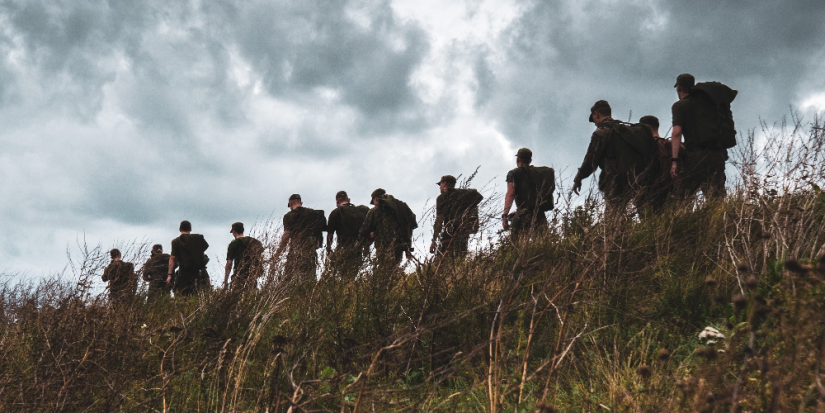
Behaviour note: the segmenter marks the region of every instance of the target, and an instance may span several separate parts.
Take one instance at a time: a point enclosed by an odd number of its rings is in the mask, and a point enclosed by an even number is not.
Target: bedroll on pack
[[[459,189],[453,189],[452,200],[454,207],[455,215],[454,219],[458,221],[455,226],[459,228],[466,228],[470,233],[474,234],[478,232],[480,227],[479,212],[479,206],[484,198],[476,189]]]
[[[728,150],[736,145],[736,131],[730,105],[736,97],[739,92],[719,82],[702,82],[696,84],[691,91],[689,98],[696,103],[696,108],[693,121],[694,125],[695,141],[698,145],[706,147],[717,147]]]
[[[633,175],[637,180],[643,174],[647,174],[647,178],[652,178],[660,174],[657,156],[658,148],[649,126],[641,123],[632,124],[621,122],[614,122],[611,126],[613,130],[615,156],[619,172],[629,175]]]
[[[344,205],[338,207],[341,216],[341,233],[345,238],[356,239],[358,236],[359,231],[369,211],[369,207],[364,206]]]
[[[535,205],[538,210],[543,212],[552,210],[554,208],[555,174],[554,169],[550,167],[538,166],[528,166],[526,169],[526,176],[529,184],[526,195],[527,205]]]

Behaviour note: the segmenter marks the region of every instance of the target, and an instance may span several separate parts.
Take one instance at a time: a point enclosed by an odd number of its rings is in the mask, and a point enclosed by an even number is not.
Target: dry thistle
[[[714,301],[720,304],[723,304],[727,302],[727,297],[725,294],[721,293],[717,293],[714,297]]]
[[[644,379],[646,379],[650,376],[652,371],[651,370],[649,366],[645,364],[641,364],[637,370],[637,374]]]
[[[738,294],[733,297],[733,303],[736,309],[737,310],[741,310],[745,308],[747,304],[747,298],[742,294]]]
[[[717,280],[711,276],[708,276],[705,280],[705,284],[710,287],[713,287],[717,285]]]
[[[537,406],[536,413],[555,413],[556,409],[552,406],[544,403],[541,403]]]
[[[758,285],[758,283],[755,277],[751,276],[747,278],[745,282],[745,286],[750,290],[751,290],[755,289]]]
[[[789,271],[800,274],[804,274],[810,271],[811,269],[810,265],[805,265],[800,263],[794,259],[790,259],[785,262],[785,268]]]
[[[716,359],[717,353],[715,349],[711,347],[705,347],[696,350],[697,355],[706,359],[709,361],[714,360]]]
[[[746,273],[750,272],[750,271],[749,267],[745,264],[744,263],[740,263],[737,267],[737,270],[740,272]]]
[[[670,357],[671,353],[666,349],[665,348],[661,348],[658,352],[658,359],[661,360],[666,360]]]

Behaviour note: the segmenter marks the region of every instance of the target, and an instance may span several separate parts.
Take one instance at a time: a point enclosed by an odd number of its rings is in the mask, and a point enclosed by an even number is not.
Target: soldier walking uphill
[[[416,217],[407,204],[386,193],[384,189],[378,188],[371,195],[371,204],[376,206],[369,211],[359,232],[359,244],[367,245],[374,241],[379,269],[394,269],[398,267],[405,253],[408,260],[412,258],[412,234],[414,229],[418,227]]]
[[[104,269],[102,280],[109,283],[108,285],[110,296],[110,301],[115,305],[127,305],[135,296],[137,285],[137,276],[134,272],[134,264],[126,262],[121,260],[121,252],[117,249],[110,250],[111,263]]]
[[[645,175],[651,172],[648,168],[654,165],[655,142],[648,126],[639,124],[631,125],[616,121],[611,116],[611,108],[607,101],[599,100],[592,106],[589,121],[595,123],[597,129],[593,132],[587,152],[574,180],[573,191],[578,194],[582,185],[582,181],[595,172],[598,167],[601,171],[598,182],[598,187],[606,203],[605,216],[619,216],[625,212],[628,203],[636,194],[635,188],[639,184],[645,184]]]
[[[658,173],[652,178],[649,186],[643,189],[642,198],[642,209],[650,213],[656,213],[661,211],[665,204],[669,194],[673,190],[674,180],[670,173],[671,167],[672,140],[669,138],[664,138],[659,135],[659,131],[660,123],[657,117],[650,115],[640,117],[639,123],[649,127],[656,143],[657,153]],[[684,159],[686,151],[683,145],[679,149],[679,158]],[[678,171],[681,171],[681,162],[678,162],[679,167]]]
[[[673,128],[672,141],[680,144],[683,136],[687,153],[683,172],[678,172],[678,145],[673,145],[671,173],[674,178],[678,176],[681,195],[685,197],[692,197],[700,188],[707,199],[725,197],[725,162],[728,158],[728,149],[736,145],[736,132],[729,104],[735,99],[738,92],[718,82],[707,82],[695,84],[695,77],[686,73],[678,76],[675,86],[679,100],[672,105]]]
[[[478,206],[484,198],[476,189],[455,189],[456,179],[453,175],[444,175],[438,183],[440,190],[440,194],[436,200],[436,214],[433,231],[433,238],[429,253],[438,253],[439,257],[451,257],[455,258],[467,256],[468,248],[468,242],[470,235],[478,232],[479,226]]]
[[[555,181],[553,168],[532,166],[532,150],[525,148],[520,148],[516,155],[516,168],[508,172],[506,179],[507,189],[502,217],[504,230],[510,230],[513,240],[517,240],[521,235],[538,234],[546,232],[548,225],[545,212],[553,208],[553,193],[555,189]],[[510,214],[510,210],[514,201],[517,209],[515,213]]]
[[[358,233],[370,209],[364,205],[354,206],[345,191],[338,191],[335,198],[337,207],[329,215],[327,226],[327,250],[333,271],[342,276],[350,279],[355,278],[362,263],[364,254],[363,248],[358,245]],[[333,238],[337,234],[337,243],[334,253],[332,249]]]
[[[150,300],[164,297],[168,298],[170,294],[170,287],[166,282],[167,271],[170,255],[163,253],[163,248],[161,244],[155,244],[152,248],[150,257],[142,267],[143,278],[148,284],[148,295]]]
[[[234,222],[231,227],[230,233],[234,236],[234,240],[228,245],[223,286],[227,290],[230,273],[234,265],[234,272],[232,275],[232,289],[255,289],[257,284],[257,278],[262,274],[263,268],[263,255],[264,249],[262,243],[257,239],[244,235],[244,225],[240,222]]]
[[[292,194],[288,201],[289,212],[284,216],[283,221],[284,232],[275,255],[276,261],[287,247],[289,248],[284,269],[284,278],[294,280],[299,283],[316,280],[317,259],[316,250],[322,246],[323,238],[323,231],[326,225],[326,221],[323,211],[303,207],[301,196],[297,194]]]
[[[171,254],[169,260],[167,276],[167,284],[172,286],[172,280],[175,267],[179,266],[173,289],[176,296],[187,296],[195,294],[201,288],[210,284],[206,270],[207,261],[204,253],[209,246],[202,234],[191,234],[192,228],[190,221],[185,220],[180,223],[179,230],[181,234],[178,238],[173,239],[171,245]]]

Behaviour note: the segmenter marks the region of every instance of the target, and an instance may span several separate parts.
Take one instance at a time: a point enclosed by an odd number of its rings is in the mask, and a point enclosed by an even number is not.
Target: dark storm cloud
[[[758,116],[775,120],[787,113],[788,107],[800,99],[800,86],[811,71],[822,67],[821,56],[825,34],[825,3],[818,1],[760,2],[670,1],[630,2],[591,1],[579,2],[537,2],[530,2],[527,10],[502,39],[506,56],[505,63],[495,66],[497,92],[488,100],[479,100],[482,111],[501,121],[507,135],[516,140],[549,152],[553,147],[555,163],[570,163],[558,149],[559,142],[567,152],[583,153],[592,127],[585,122],[589,108],[598,98],[611,101],[615,117],[627,120],[632,109],[634,121],[649,112],[658,116],[669,126],[670,106],[677,97],[672,87],[677,74],[684,72],[694,73],[699,81],[717,79],[741,91],[734,108],[738,125],[743,128],[755,128]],[[489,84],[490,80],[480,75],[479,84]]]

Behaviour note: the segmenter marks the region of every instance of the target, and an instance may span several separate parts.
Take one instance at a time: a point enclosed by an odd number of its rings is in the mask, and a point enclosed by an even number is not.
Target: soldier
[[[264,249],[262,243],[257,239],[244,235],[244,225],[240,222],[236,222],[232,224],[230,233],[234,236],[234,240],[228,245],[225,269],[225,276],[223,284],[224,289],[228,289],[228,280],[234,264],[234,273],[232,276],[232,288],[246,288],[255,289],[257,284],[257,278],[262,274],[263,268],[263,255]]]
[[[156,299],[162,297],[169,297],[170,289],[166,282],[166,272],[170,256],[171,255],[163,253],[163,248],[161,244],[155,244],[152,248],[150,257],[142,267],[143,278],[148,284],[148,293],[149,299]]]
[[[681,143],[684,135],[684,144],[688,154],[684,162],[684,171],[679,174],[677,161],[681,158],[678,152],[679,145],[672,146],[672,157],[671,174],[674,178],[678,176],[681,195],[688,197],[694,196],[700,188],[707,199],[711,199],[725,196],[725,163],[728,157],[727,149],[714,137],[702,135],[710,135],[704,127],[715,113],[707,111],[704,99],[692,94],[695,86],[695,79],[691,74],[683,73],[678,76],[675,86],[679,100],[672,105],[672,119],[673,125],[672,138],[673,142]],[[732,90],[734,98],[736,92]]]
[[[357,274],[363,260],[363,249],[358,246],[358,233],[369,211],[368,207],[362,205],[358,206],[353,205],[350,199],[345,191],[339,191],[335,198],[337,207],[329,215],[327,226],[327,251],[334,270],[348,278],[354,278]],[[337,244],[334,253],[332,249],[333,238],[337,234]]]
[[[209,246],[202,234],[191,234],[192,227],[189,221],[185,220],[180,223],[179,230],[182,235],[172,240],[171,254],[169,260],[167,278],[167,284],[172,286],[172,278],[175,268],[179,267],[174,284],[174,291],[176,296],[188,296],[196,293],[198,289],[209,284],[208,276],[206,272],[205,252]]]
[[[412,232],[417,226],[416,216],[405,203],[386,193],[384,189],[379,188],[372,192],[370,203],[375,206],[369,211],[359,232],[359,243],[367,245],[371,242],[375,243],[376,254],[379,268],[397,269],[405,253],[408,260],[412,259]]]
[[[433,237],[429,252],[440,256],[465,257],[468,251],[468,243],[470,235],[477,232],[479,228],[478,206],[484,197],[474,189],[455,189],[456,179],[453,175],[444,175],[438,183],[440,190],[440,194],[436,200],[436,215],[433,230]]]
[[[135,295],[137,287],[137,276],[134,272],[134,264],[122,261],[121,256],[121,252],[117,249],[110,250],[111,263],[104,269],[102,280],[109,283],[108,287],[109,289],[111,302],[116,305],[122,305],[127,304]]]
[[[530,180],[528,169],[532,162],[532,151],[527,148],[522,148],[517,151],[516,158],[517,168],[510,170],[506,177],[507,189],[502,217],[504,230],[510,230],[514,239],[521,234],[533,232],[535,233],[544,232],[548,227],[547,219],[545,213],[536,207],[535,203],[529,202],[529,194],[527,190]],[[516,212],[510,215],[510,210],[514,201],[516,205]]]
[[[326,224],[326,220],[322,211],[303,207],[301,196],[297,194],[292,194],[288,201],[289,212],[284,216],[283,221],[284,232],[275,255],[275,261],[279,258],[285,248],[289,247],[284,270],[284,276],[292,278],[299,282],[316,280],[317,257],[316,250],[322,246],[324,229]]]
[[[597,128],[593,133],[585,158],[574,179],[573,191],[578,195],[582,185],[582,181],[595,172],[598,167],[601,171],[598,181],[598,188],[602,193],[606,204],[605,215],[621,214],[625,212],[628,203],[635,195],[635,186],[638,176],[641,175],[653,156],[654,144],[649,131],[646,131],[648,141],[629,142],[625,139],[642,139],[632,135],[628,137],[615,132],[620,128],[624,131],[623,123],[615,121],[612,117],[611,107],[607,101],[599,100],[592,106],[589,121],[595,123]],[[642,154],[637,150],[639,145],[644,146]]]
[[[672,188],[673,184],[673,179],[670,173],[671,163],[672,141],[668,138],[662,138],[659,133],[659,119],[651,115],[647,115],[640,118],[639,123],[647,125],[650,129],[656,143],[658,153],[659,173],[651,180],[651,184],[643,191],[641,203],[641,209],[646,209],[652,212],[661,211],[667,200],[668,195]],[[685,153],[684,146],[679,149],[680,157],[683,158]]]

